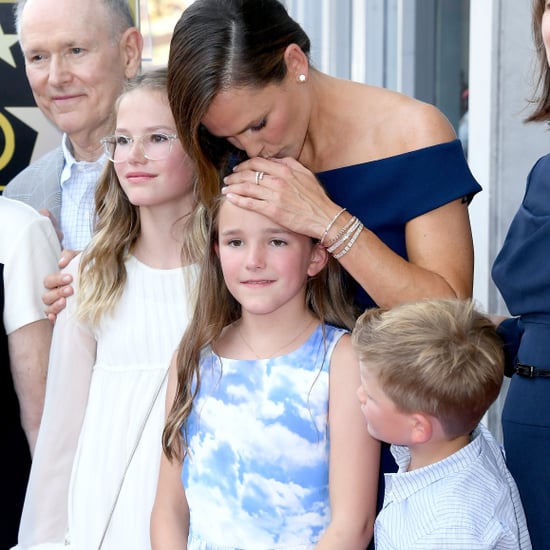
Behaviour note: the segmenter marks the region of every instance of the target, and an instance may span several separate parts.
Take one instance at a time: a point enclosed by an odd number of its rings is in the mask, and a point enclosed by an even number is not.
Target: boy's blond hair
[[[365,311],[358,319],[352,335],[353,345],[361,364],[361,369],[367,369],[375,375],[385,393],[403,413],[421,412],[437,417],[448,436],[453,437],[469,433],[476,425],[498,395],[503,380],[504,362],[502,343],[492,322],[487,317],[476,310],[472,300],[447,299],[406,303],[389,310],[375,308]]]

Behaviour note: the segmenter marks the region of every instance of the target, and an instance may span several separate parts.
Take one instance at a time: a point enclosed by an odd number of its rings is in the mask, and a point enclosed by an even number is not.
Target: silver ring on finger
[[[258,186],[262,180],[264,176],[264,172],[262,171],[258,171],[260,172],[256,172],[255,177],[255,182]]]

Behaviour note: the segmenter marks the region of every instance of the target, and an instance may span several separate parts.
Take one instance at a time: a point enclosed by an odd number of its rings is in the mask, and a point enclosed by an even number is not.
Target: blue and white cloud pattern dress
[[[238,360],[217,357],[210,349],[204,351],[201,362],[201,389],[188,423],[190,455],[184,462],[182,478],[190,508],[190,534],[188,548],[192,550],[227,550],[308,549],[313,548],[330,521],[328,482],[329,436],[328,427],[329,365],[334,346],[345,331],[326,325],[326,339],[320,324],[302,347],[287,355],[260,360]]]

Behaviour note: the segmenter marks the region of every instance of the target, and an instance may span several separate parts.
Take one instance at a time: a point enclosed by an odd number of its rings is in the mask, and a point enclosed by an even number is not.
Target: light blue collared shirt
[[[381,550],[444,550],[448,549],[473,550],[532,550],[524,513],[516,484],[506,466],[501,448],[488,430],[481,423],[475,430],[468,445],[447,458],[425,467],[407,472],[411,454],[407,447],[392,445],[391,449],[399,467],[398,473],[385,474],[386,486],[384,505],[375,522],[375,547]]]
[[[65,162],[61,177],[62,198],[61,205],[61,213],[59,222],[63,233],[63,249],[82,250],[89,242],[93,231],[94,215],[95,211],[94,196],[97,183],[107,160],[104,154],[95,162],[77,161],[74,157],[68,144],[68,136],[64,134],[62,142],[62,146]]]

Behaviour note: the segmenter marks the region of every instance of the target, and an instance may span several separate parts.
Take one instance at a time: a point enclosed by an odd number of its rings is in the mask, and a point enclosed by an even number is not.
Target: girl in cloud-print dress
[[[201,542],[202,533],[209,532],[211,537],[228,545],[249,548],[261,546],[267,548],[291,546],[306,539],[317,540],[330,521],[328,464],[329,446],[327,427],[329,387],[329,364],[334,348],[345,331],[326,325],[325,342],[320,324],[301,347],[285,355],[263,359],[222,359],[211,350],[206,350],[201,361],[201,388],[188,423],[188,434],[192,456],[184,462],[183,481],[197,533],[191,532],[191,543]]]
[[[210,249],[201,267],[201,300],[172,364],[167,401],[169,413],[163,437],[164,451],[151,527],[153,549],[186,548],[195,550],[330,549],[364,550],[372,537],[378,479],[379,443],[370,437],[354,396],[361,380],[347,329],[353,325],[353,312],[344,301],[338,264],[312,238],[288,231],[260,214],[244,210],[221,198],[209,214]]]

